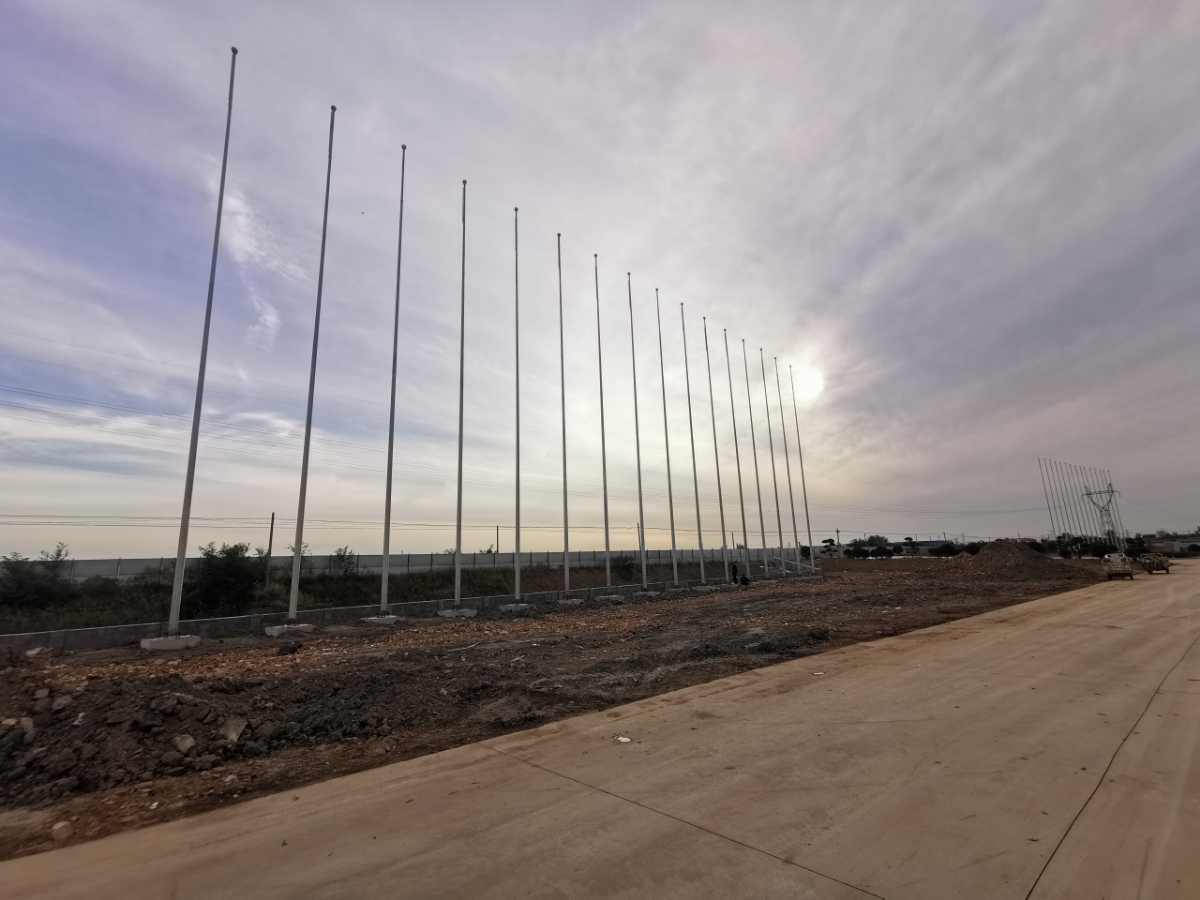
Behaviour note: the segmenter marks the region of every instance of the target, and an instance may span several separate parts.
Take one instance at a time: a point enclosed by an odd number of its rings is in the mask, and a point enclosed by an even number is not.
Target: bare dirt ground
[[[54,847],[50,826],[66,821],[58,836],[63,842],[89,839],[338,775],[427,753],[863,640],[892,635],[1092,583],[1099,572],[1039,557],[1021,546],[991,545],[974,558],[911,560],[842,565],[818,582],[763,583],[709,595],[567,609],[526,619],[412,620],[393,630],[341,629],[296,645],[256,639],[230,641],[173,657],[150,657],[131,650],[20,662],[0,672],[0,859]]]

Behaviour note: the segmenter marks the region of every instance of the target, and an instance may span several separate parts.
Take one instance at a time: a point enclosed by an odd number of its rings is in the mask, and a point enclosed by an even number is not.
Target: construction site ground
[[[533,617],[411,620],[391,629],[341,628],[288,643],[259,638],[207,643],[194,652],[153,657],[132,649],[61,657],[13,658],[0,679],[0,858],[22,855],[187,815],[292,787],[429,753],[859,642],[893,635],[1091,584],[1100,579],[1099,568],[1047,559],[1017,545],[990,545],[974,557],[842,563],[818,581],[760,583],[709,594],[575,607]]]

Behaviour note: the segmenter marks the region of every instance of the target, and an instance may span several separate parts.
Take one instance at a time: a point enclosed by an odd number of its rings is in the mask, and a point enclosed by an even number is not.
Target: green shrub
[[[259,583],[260,569],[256,560],[250,556],[250,547],[247,543],[222,544],[219,550],[212,542],[199,548],[203,557],[196,566],[194,577],[188,579],[190,586],[188,597],[190,616],[225,615],[238,614],[246,610]]]
[[[68,556],[66,546],[60,543],[54,552],[43,551],[41,560],[33,561],[18,553],[12,553],[0,558],[0,605],[16,609],[39,609],[67,602],[78,595],[78,588],[62,575]]]

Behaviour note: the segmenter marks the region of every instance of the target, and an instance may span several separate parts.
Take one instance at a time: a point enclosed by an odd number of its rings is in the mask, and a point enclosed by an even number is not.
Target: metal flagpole
[[[168,625],[168,636],[178,636],[185,575],[189,525],[203,396],[219,243],[230,136],[237,48],[232,46],[227,107],[227,115],[217,201],[217,208],[203,331],[185,482]]]
[[[727,335],[727,330],[723,328],[723,337],[727,368],[727,374],[734,444],[743,537],[743,548],[745,556],[745,576],[749,575],[751,566],[745,503],[736,422],[736,406],[732,384],[731,366]]]
[[[715,418],[715,401],[712,382],[711,369],[711,363],[707,333],[707,326],[706,317],[702,317],[706,362],[706,370],[710,399],[710,414],[712,427],[715,469],[718,494],[718,501],[720,524],[722,540],[722,560],[725,583],[730,580],[730,576],[723,504],[722,486],[720,472],[718,443]]]
[[[1098,536],[1100,541],[1105,542],[1108,540],[1107,527],[1108,522],[1100,509],[1096,509],[1096,514],[1099,524],[1099,528],[1100,532]],[[1097,491],[1100,487],[1100,480],[1096,478],[1095,470],[1091,467],[1086,467],[1086,477],[1091,484],[1090,491]]]
[[[520,395],[519,292],[519,251],[518,224],[519,208],[514,206],[514,344],[515,376],[514,380],[515,394],[515,526],[514,549],[514,596],[518,601],[521,596],[521,568],[520,471]]]
[[[1060,481],[1063,486],[1065,501],[1070,511],[1073,530],[1076,537],[1086,537],[1083,533],[1085,527],[1082,522],[1079,512],[1079,508],[1073,495],[1074,491],[1068,475],[1066,463],[1059,461],[1058,463]]]
[[[761,490],[757,458],[756,439],[749,383],[748,365],[744,338],[742,339],[745,385],[752,443],[752,454],[754,462],[755,482],[761,531],[764,573],[769,572],[767,544],[765,533],[765,524],[761,496]]]
[[[692,405],[690,389],[690,376],[688,360],[686,333],[686,324],[684,314],[684,303],[680,302],[681,323],[685,368],[685,381],[687,393],[689,430],[693,473],[693,483],[696,513],[697,533],[699,552],[699,570],[700,580],[702,584],[706,583],[704,564],[704,550],[698,487],[698,478],[695,453]]]
[[[1071,534],[1072,526],[1070,522],[1069,511],[1066,507],[1063,499],[1061,483],[1058,474],[1056,460],[1048,457],[1045,461],[1054,501],[1054,505],[1059,521],[1059,528],[1062,534],[1067,535]]]
[[[768,428],[769,449],[772,479],[779,540],[780,560],[780,571],[786,571],[784,557],[782,523],[778,493],[777,473],[773,443],[773,428],[771,420],[769,405],[769,395],[767,387],[765,371],[765,359],[762,346],[760,349],[760,363],[762,374],[762,382],[764,393],[764,403]]]
[[[380,608],[381,614],[387,614],[390,560],[390,540],[393,470],[393,462],[398,343],[404,199],[405,187],[406,145],[402,144],[399,221],[398,226],[397,259],[394,304],[393,350],[392,359],[389,417],[388,452],[386,471],[386,487]]]
[[[466,205],[467,179],[462,180],[461,228],[460,297],[460,346],[457,475],[456,508],[456,531],[454,561],[454,603],[457,608],[461,602],[462,542],[462,505],[463,459],[464,385],[465,361],[465,256],[466,234]]]
[[[1093,538],[1095,527],[1089,508],[1092,504],[1084,495],[1084,488],[1078,472],[1078,467],[1068,462],[1067,469],[1074,496],[1077,498],[1084,529],[1087,533],[1089,540]]]
[[[1058,495],[1058,505],[1062,511],[1063,518],[1067,523],[1067,528],[1062,532],[1076,539],[1079,535],[1079,523],[1075,521],[1074,511],[1070,505],[1070,499],[1066,483],[1062,478],[1062,464],[1056,460],[1050,460],[1050,471],[1054,480]]]
[[[268,544],[266,552],[266,561],[264,576],[264,588],[270,588],[270,575],[273,546],[273,537],[275,522],[275,511],[271,513],[270,523]]]
[[[1042,459],[1037,456],[1037,462],[1039,467],[1039,471],[1043,487],[1044,496],[1046,500],[1051,527],[1052,536],[1056,536],[1057,532],[1055,524],[1054,514],[1050,502],[1049,492],[1047,487],[1045,471]]]
[[[311,436],[312,418],[322,299],[329,202],[331,183],[332,153],[336,110],[336,106],[331,106],[328,143],[327,172],[319,262],[317,292],[307,403],[305,433],[303,445],[301,474],[291,584],[290,588],[288,622],[294,622],[297,617],[303,549],[303,533]]]
[[[565,384],[565,353],[562,292],[561,233],[556,235],[559,320],[560,330],[560,387],[562,430],[563,515],[563,567],[564,591],[570,591],[569,544],[567,444],[566,429]]]
[[[660,357],[660,379],[662,395],[666,460],[669,514],[671,539],[671,558],[673,584],[678,585],[679,581],[678,576],[675,524],[673,509],[673,493],[671,472],[665,384],[665,370],[663,360],[663,352],[660,309],[658,288],[655,288],[657,328]]]
[[[594,276],[596,303],[598,367],[600,395],[600,410],[603,508],[605,553],[605,566],[606,586],[611,587],[611,555],[609,529],[609,516],[607,482],[605,417],[600,313],[600,303],[598,281],[598,254],[594,254]]]
[[[802,495],[808,540],[809,552],[809,564],[812,571],[817,572],[815,552],[815,547],[813,543],[805,474],[803,452],[798,421],[798,409],[796,401],[793,370],[789,364],[789,378],[793,403],[794,421],[802,487]]]
[[[634,323],[631,288],[631,275],[627,271],[627,289],[630,319],[631,353],[634,401],[635,433],[635,445],[637,464],[638,506],[639,511],[638,530],[642,587],[646,588],[648,584],[645,540],[642,474],[640,452],[640,432],[636,372],[636,349],[634,337]]]
[[[779,405],[779,414],[783,444],[788,493],[789,500],[798,574],[802,565],[802,561],[795,513],[794,494],[790,470],[790,457],[787,436],[777,357],[773,357],[774,372],[777,384],[777,397]]]

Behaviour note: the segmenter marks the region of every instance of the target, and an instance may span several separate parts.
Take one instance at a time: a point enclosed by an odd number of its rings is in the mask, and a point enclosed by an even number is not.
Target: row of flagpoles
[[[218,190],[217,211],[169,620],[168,634],[178,635],[185,572],[188,535],[229,148],[237,56],[236,46],[231,51],[226,124]],[[313,334],[288,617],[291,622],[298,616],[304,525],[330,197],[336,106],[330,108],[327,165]],[[397,369],[407,146],[402,144],[396,266],[380,610],[388,612],[389,568]],[[465,370],[467,181],[463,180],[461,207],[460,329],[456,506],[453,603],[458,607],[462,598],[462,522],[464,378]],[[520,365],[519,318],[519,209],[513,208],[514,295],[515,451],[515,500],[514,595],[521,596]],[[807,564],[803,560],[799,538],[778,359],[773,359],[797,572],[804,566],[815,567],[793,371],[788,367],[803,507],[810,551]],[[556,236],[559,318],[563,501],[563,590],[570,590],[565,358],[562,289],[562,234]],[[593,254],[597,333],[597,362],[600,385],[600,425],[606,585],[613,585],[609,521],[603,351],[600,334],[599,254]],[[638,535],[642,586],[648,583],[636,361],[632,276],[627,273],[639,518]],[[657,287],[655,293],[671,540],[672,581],[679,581],[660,304]],[[702,317],[722,544],[721,555],[724,579],[730,579],[730,559],[726,533],[707,319]],[[749,542],[728,334],[722,330],[727,375],[745,569],[750,571]],[[700,542],[700,581],[706,581],[684,303],[680,305],[697,535]],[[764,571],[770,569],[746,347],[742,339],[743,368]],[[765,355],[760,347],[760,363],[780,552],[779,569],[785,569],[783,530]]]

